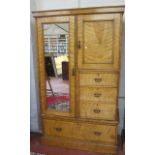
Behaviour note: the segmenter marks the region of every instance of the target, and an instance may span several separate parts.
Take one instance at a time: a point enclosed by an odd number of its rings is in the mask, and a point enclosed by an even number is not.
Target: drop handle
[[[94,109],[94,111],[93,109],[94,113],[100,113],[102,111],[99,109]]]
[[[103,94],[100,93],[94,93],[94,97],[99,97]]]
[[[94,78],[94,81],[97,82],[101,82],[102,80],[102,78]]]
[[[99,136],[103,133],[96,131],[94,131],[94,134],[97,136]]]
[[[58,127],[54,129],[58,132],[61,132],[62,130],[63,129]]]

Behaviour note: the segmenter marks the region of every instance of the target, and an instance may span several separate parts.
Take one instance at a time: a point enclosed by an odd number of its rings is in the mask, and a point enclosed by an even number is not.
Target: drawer
[[[100,86],[104,86],[117,87],[118,85],[118,74],[110,73],[98,73],[94,72],[96,73],[80,73],[80,86],[89,86],[87,85],[95,86],[99,85]]]
[[[92,141],[98,141],[103,142],[107,144],[116,144],[117,137],[117,133],[116,131],[117,127],[116,126],[108,125],[102,125],[89,123],[77,122],[79,123],[74,122],[70,122],[53,120],[45,120],[45,119],[43,120],[44,132],[45,134],[51,136],[59,136],[69,138],[73,138],[81,140]]]
[[[116,104],[105,104],[98,102],[100,103],[85,102],[87,103],[80,103],[80,117],[83,118],[99,119],[110,120],[116,120]]]
[[[83,102],[88,101],[95,102],[110,103],[108,104],[112,103],[116,103],[117,97],[117,89],[115,88],[111,88],[95,87],[81,87],[80,90],[80,103]]]
[[[43,120],[44,131],[46,135],[53,136],[58,136],[67,137],[76,138],[75,134],[74,136],[73,129],[74,131],[76,127],[75,124],[76,123],[70,122],[60,121],[54,120]]]

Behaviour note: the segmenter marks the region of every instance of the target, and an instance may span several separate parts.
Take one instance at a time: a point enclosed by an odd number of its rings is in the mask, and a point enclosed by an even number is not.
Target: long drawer
[[[95,87],[81,87],[80,90],[80,103],[83,102],[87,102],[87,101],[91,102],[95,102],[110,103],[108,104],[112,103],[116,103],[117,97],[117,89],[115,88],[111,88]]]
[[[82,102],[80,104],[80,117],[83,118],[99,119],[110,120],[116,120],[116,104],[105,104],[98,102],[100,103],[85,102],[86,103]]]
[[[108,73],[104,72],[106,73],[100,72],[102,73],[92,72],[87,72],[89,73],[85,72],[87,73],[81,73],[79,74],[80,86],[91,86],[89,85],[94,86],[102,86],[117,87],[118,85],[118,74],[114,73]]]
[[[43,122],[44,132],[46,136],[54,136],[70,138],[74,138],[76,139],[90,141],[103,142],[107,144],[116,144],[117,138],[117,128],[116,126],[108,125],[103,125],[88,123],[78,122],[72,122],[53,120],[48,120],[44,119]]]

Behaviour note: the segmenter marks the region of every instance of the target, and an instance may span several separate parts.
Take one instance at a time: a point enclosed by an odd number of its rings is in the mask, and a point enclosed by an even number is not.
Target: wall
[[[30,130],[34,132],[40,132],[39,109],[39,100],[38,95],[39,97],[38,88],[37,74],[36,65],[36,56],[35,37],[35,26],[34,17],[33,19],[32,14],[29,15],[31,15],[30,18],[31,31],[30,36],[31,45],[30,46]],[[33,0],[31,0],[31,9],[29,10],[35,10],[37,7],[36,2]]]
[[[122,0],[31,0],[31,11],[40,10],[58,9],[65,8],[69,8],[88,7],[98,6],[113,5],[124,5],[126,1]],[[34,20],[31,15],[31,102],[31,114],[30,119],[31,127],[31,131],[38,132],[40,132],[41,131],[39,127],[39,114],[38,116],[39,110],[39,103],[38,94],[37,81],[36,72],[35,65],[36,67],[35,52],[35,48],[34,29]],[[119,116],[120,120],[119,127],[119,135],[121,132],[121,130],[124,125],[124,116],[125,96],[125,71],[125,56],[124,37],[124,30],[123,32],[123,38],[121,64],[120,84],[119,103]]]
[[[121,131],[125,124],[124,124],[125,108],[125,24],[123,19],[122,37],[122,44],[121,59],[121,64],[120,79],[120,84],[119,89],[120,87],[119,96],[118,104],[119,106],[119,127],[118,125],[119,131],[118,129],[120,135],[121,133]]]
[[[122,5],[126,2],[123,0],[37,0],[33,0],[37,2],[37,6],[36,10],[44,10],[65,8],[69,8],[86,7],[97,6],[114,5]]]

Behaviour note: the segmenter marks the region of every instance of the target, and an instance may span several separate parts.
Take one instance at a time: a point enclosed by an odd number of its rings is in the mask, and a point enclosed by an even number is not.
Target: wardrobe
[[[118,142],[117,126],[119,122],[118,113],[118,100],[119,86],[120,68],[121,46],[121,41],[122,21],[124,10],[124,6],[102,6],[104,7],[83,8],[56,10],[34,11],[33,15],[35,19],[36,30],[37,58],[38,70],[40,105],[40,115],[42,127],[42,135],[41,142],[44,144],[53,145],[68,148],[72,148],[110,154],[117,154]],[[47,74],[46,69],[46,59],[47,55],[50,58],[54,69],[54,75]],[[66,72],[68,75],[66,79],[62,77],[66,77]],[[67,64],[64,68],[63,64]]]

